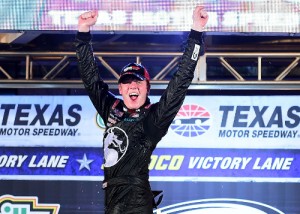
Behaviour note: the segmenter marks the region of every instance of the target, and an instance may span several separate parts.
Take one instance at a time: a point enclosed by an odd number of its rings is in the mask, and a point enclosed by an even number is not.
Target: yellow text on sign
[[[152,155],[151,157],[151,161],[149,166],[149,170],[179,170],[183,162],[184,158],[184,156],[182,155],[173,155],[175,156],[169,155],[159,155],[161,156],[156,155]]]

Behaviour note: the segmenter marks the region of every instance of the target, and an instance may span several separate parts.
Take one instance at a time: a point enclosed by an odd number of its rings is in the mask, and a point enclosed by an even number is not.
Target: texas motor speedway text
[[[0,128],[0,136],[74,136],[78,135],[78,129],[72,128],[32,128],[34,129],[28,128]]]

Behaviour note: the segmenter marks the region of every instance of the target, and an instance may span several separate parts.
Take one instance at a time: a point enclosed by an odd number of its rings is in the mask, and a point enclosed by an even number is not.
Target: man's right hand
[[[90,27],[94,25],[96,23],[98,16],[98,11],[96,10],[92,10],[94,11],[89,11],[84,13],[79,16],[78,21],[78,31],[81,32],[88,32],[90,31]]]

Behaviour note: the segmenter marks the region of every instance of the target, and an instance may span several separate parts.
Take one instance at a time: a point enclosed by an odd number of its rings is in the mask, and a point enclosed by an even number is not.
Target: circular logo
[[[175,204],[161,208],[154,211],[154,214],[162,214],[166,213],[171,214],[230,214],[242,214],[240,213],[247,214],[284,214],[283,212],[269,205],[254,201],[240,199],[220,198],[216,198],[214,199],[209,199],[189,201],[181,203]]]
[[[204,108],[200,106],[192,104],[187,104],[182,106],[177,114],[170,127],[176,134],[186,137],[196,137],[205,133],[210,127],[211,118],[210,117],[210,113]]]

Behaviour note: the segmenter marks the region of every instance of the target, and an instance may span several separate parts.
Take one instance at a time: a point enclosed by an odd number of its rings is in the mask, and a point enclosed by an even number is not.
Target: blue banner
[[[157,148],[151,157],[151,161],[149,166],[150,172],[150,180],[159,181],[187,181],[191,180],[208,181],[219,180],[228,181],[232,180],[257,181],[264,181],[295,182],[300,180],[300,150],[268,149],[236,149],[174,148]],[[31,179],[66,180],[103,180],[103,154],[101,148],[43,147],[3,147],[0,157],[0,178],[19,178],[26,179],[26,176]]]

